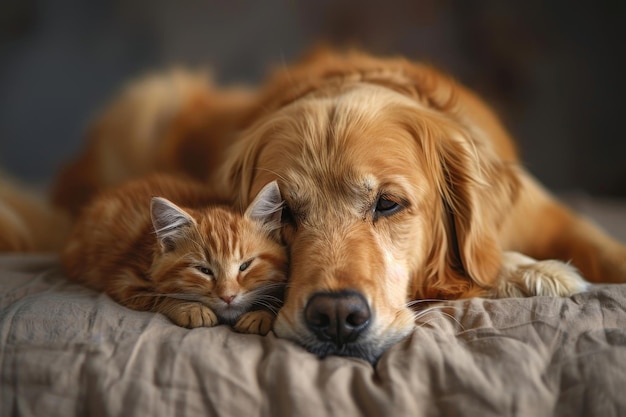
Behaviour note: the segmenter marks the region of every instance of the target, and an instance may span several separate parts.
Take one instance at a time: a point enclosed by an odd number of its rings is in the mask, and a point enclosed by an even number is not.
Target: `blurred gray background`
[[[555,191],[581,191],[595,195],[626,196],[626,142],[623,131],[626,92],[625,73],[626,1],[470,1],[466,0],[346,1],[265,1],[79,0],[0,0],[0,169],[33,184],[46,185],[61,165],[79,150],[85,125],[125,81],[149,71],[178,64],[213,67],[220,82],[258,83],[272,66],[292,61],[316,41],[324,40],[343,45],[357,45],[378,54],[401,54],[433,63],[483,95],[496,109],[518,141],[524,160],[531,171]]]

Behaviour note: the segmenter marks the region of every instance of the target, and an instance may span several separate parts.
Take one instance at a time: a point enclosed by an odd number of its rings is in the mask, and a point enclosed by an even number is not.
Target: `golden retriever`
[[[244,208],[265,184],[277,179],[285,202],[283,235],[290,252],[289,286],[274,328],[276,335],[293,340],[319,355],[347,355],[375,361],[387,347],[408,335],[415,326],[414,301],[486,296],[567,295],[586,289],[586,284],[574,268],[558,260],[570,262],[590,281],[626,282],[626,248],[559,203],[520,166],[513,141],[489,108],[474,94],[431,67],[400,58],[382,59],[355,52],[318,51],[294,66],[278,71],[257,94],[241,95],[223,90],[224,106],[214,99],[216,92],[208,85],[188,89],[177,108],[150,123],[161,128],[149,141],[154,156],[177,144],[194,142],[193,152],[170,153],[141,170],[186,170],[200,178],[209,178],[235,203]],[[66,173],[91,157],[89,178],[99,178],[98,187],[115,185],[94,173],[111,121],[99,121],[99,135]],[[206,163],[204,172],[185,168],[200,157],[214,162],[223,143],[233,141],[217,171],[214,163]],[[189,128],[187,113],[203,114],[213,122]],[[72,180],[66,176],[57,184],[57,196],[72,195]],[[225,122],[210,115],[227,108]],[[133,138],[126,136],[115,139],[132,143]],[[118,109],[127,99],[111,106]]]

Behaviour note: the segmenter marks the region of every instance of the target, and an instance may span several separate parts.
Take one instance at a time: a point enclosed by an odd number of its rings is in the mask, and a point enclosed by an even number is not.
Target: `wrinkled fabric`
[[[292,343],[269,335],[265,337],[235,333],[225,326],[188,330],[174,325],[160,314],[132,311],[117,304],[107,297],[65,280],[54,256],[0,255],[0,415],[41,416],[292,416],[458,416],[617,416],[626,414],[626,285],[594,285],[590,291],[567,298],[542,297],[496,300],[475,299],[446,303],[446,308],[427,313],[411,336],[386,352],[375,367],[358,359],[332,357],[321,360]]]

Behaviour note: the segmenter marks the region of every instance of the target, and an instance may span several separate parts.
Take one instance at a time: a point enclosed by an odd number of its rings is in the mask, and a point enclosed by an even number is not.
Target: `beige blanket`
[[[59,270],[56,257],[44,255],[0,255],[0,416],[290,416],[534,416],[626,416],[626,285],[594,286],[590,291],[567,298],[541,298],[494,300],[476,299],[449,303],[449,310],[430,313],[410,338],[388,350],[375,367],[361,360],[335,357],[320,360],[294,344],[272,336],[240,335],[223,326],[190,330],[175,326],[159,314],[131,311],[114,303],[107,297],[67,281]],[[616,216],[618,228],[626,226],[626,209]]]

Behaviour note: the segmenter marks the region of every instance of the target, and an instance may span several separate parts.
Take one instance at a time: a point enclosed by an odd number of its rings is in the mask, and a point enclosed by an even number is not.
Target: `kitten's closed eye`
[[[201,266],[196,266],[195,268],[202,273],[209,276],[214,276],[214,275],[211,269],[208,268],[200,265]]]
[[[250,265],[252,263],[253,259],[251,259],[247,261],[240,265],[239,270],[241,272],[245,271]]]

